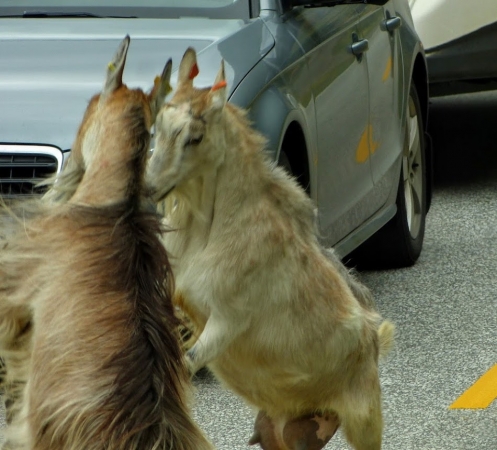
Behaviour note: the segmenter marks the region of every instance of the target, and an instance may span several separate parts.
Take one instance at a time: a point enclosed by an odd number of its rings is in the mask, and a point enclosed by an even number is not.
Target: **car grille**
[[[37,183],[46,178],[57,173],[60,169],[62,160],[62,152],[54,147],[41,146],[0,145],[0,194],[4,199],[17,197],[38,195],[44,192],[45,188],[37,186]]]

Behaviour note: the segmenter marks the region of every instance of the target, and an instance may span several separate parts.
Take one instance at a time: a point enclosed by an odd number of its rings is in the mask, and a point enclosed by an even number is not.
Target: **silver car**
[[[70,152],[77,127],[90,97],[101,88],[106,64],[125,33],[132,37],[124,77],[127,85],[148,88],[154,74],[159,73],[168,57],[172,57],[176,69],[188,45],[197,49],[200,73],[195,80],[198,86],[211,85],[222,57],[226,63],[231,102],[248,109],[255,127],[268,138],[268,151],[293,174],[316,203],[318,220],[323,244],[334,246],[340,255],[361,266],[398,267],[414,264],[422,249],[426,215],[431,197],[431,153],[425,135],[428,102],[426,60],[413,24],[407,0],[58,0],[2,0],[0,12],[0,191],[5,198],[36,194],[35,181],[61,169]]]

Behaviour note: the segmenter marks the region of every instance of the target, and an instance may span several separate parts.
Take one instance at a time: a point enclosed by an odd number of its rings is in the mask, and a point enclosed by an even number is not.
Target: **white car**
[[[497,0],[409,0],[415,27],[424,45],[428,61],[430,88],[430,95],[434,96],[484,90],[497,88]]]

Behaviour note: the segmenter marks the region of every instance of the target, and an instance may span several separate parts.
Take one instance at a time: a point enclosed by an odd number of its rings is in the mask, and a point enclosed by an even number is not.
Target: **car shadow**
[[[453,187],[493,180],[497,180],[497,91],[443,97],[432,99],[430,104],[428,131],[432,139],[434,154],[434,175],[435,187]]]

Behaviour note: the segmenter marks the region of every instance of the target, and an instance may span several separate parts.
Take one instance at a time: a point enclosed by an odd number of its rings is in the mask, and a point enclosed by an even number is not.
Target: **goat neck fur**
[[[176,332],[177,323],[171,302],[172,276],[167,256],[159,240],[162,228],[157,215],[143,210],[144,195],[143,176],[150,139],[150,130],[161,94],[155,88],[148,96],[139,89],[130,90],[121,81],[129,41],[128,36],[122,43],[109,69],[103,92],[91,100],[78,133],[76,156],[85,171],[69,200],[63,203],[46,202],[37,215],[9,238],[0,256],[0,355],[5,359],[7,385],[21,381],[22,388],[7,428],[4,449],[125,450],[169,449],[192,450],[212,448],[189,415],[188,402],[189,376],[184,364]],[[166,66],[167,80],[172,69],[170,60]]]
[[[178,231],[163,238],[170,255],[176,279],[175,301],[191,318],[199,334],[196,342],[187,354],[190,370],[194,372],[206,364],[224,384],[270,418],[276,424],[318,412],[336,412],[350,444],[357,450],[377,450],[381,448],[382,420],[377,356],[387,353],[392,341],[394,326],[381,318],[365,300],[353,294],[362,290],[349,284],[349,279],[318,243],[313,204],[298,184],[264,155],[264,139],[251,128],[244,112],[226,102],[226,86],[223,64],[212,88],[196,89],[192,80],[197,63],[194,49],[188,49],[180,65],[177,90],[172,99],[162,107],[156,122],[156,147],[148,166],[146,179],[156,201],[162,201],[167,223]]]

